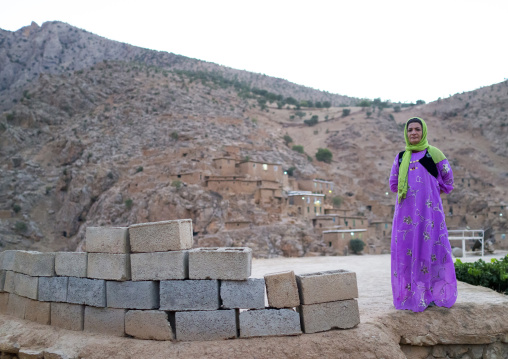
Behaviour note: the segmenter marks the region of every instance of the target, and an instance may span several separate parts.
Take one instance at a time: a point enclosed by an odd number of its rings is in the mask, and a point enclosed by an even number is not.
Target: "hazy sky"
[[[189,0],[167,1],[114,1],[0,0],[0,29],[15,31],[34,21],[40,25],[44,22],[58,20],[107,38],[146,48],[171,52],[231,67],[283,78],[295,83],[334,93],[355,97],[410,102],[422,99],[428,102],[503,81],[508,77],[508,46],[507,0],[451,0],[403,1],[385,0],[287,1],[283,0],[231,1],[216,0],[196,1]]]

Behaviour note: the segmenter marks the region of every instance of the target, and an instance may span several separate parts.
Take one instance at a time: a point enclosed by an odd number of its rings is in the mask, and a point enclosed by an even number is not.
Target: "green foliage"
[[[396,112],[396,113],[401,111],[401,106],[397,106],[399,105],[395,106],[394,107],[394,112]]]
[[[12,206],[12,210],[13,209],[15,213],[19,213],[21,209],[21,206],[17,204],[15,204]]]
[[[175,140],[178,140],[179,136],[177,132],[175,131],[174,130],[171,134],[171,138]]]
[[[293,176],[294,174],[295,169],[296,171],[296,167],[292,166],[294,167],[291,167],[286,171],[288,175],[289,176]]]
[[[354,254],[358,254],[362,252],[364,248],[365,244],[361,239],[351,239],[349,245],[351,250]]]
[[[131,209],[133,205],[133,200],[129,198],[130,199],[125,200],[125,202],[124,202],[127,209]]]
[[[333,155],[329,149],[325,148],[319,148],[315,156],[317,160],[323,162],[327,163],[331,163]]]
[[[172,181],[171,186],[175,187],[176,189],[180,189],[182,185],[182,182],[178,180],[174,180],[176,181]]]
[[[417,100],[416,103],[416,105],[421,105],[427,103],[423,100]]]
[[[327,101],[324,101],[323,103],[323,107],[326,108],[330,108],[331,106],[331,102]]]
[[[313,126],[317,124],[319,120],[318,121],[318,117],[317,115],[313,115],[310,120],[304,120],[304,123],[309,126]]]
[[[306,113],[301,111],[296,111],[295,114],[297,116],[301,118],[302,118],[306,116]]]
[[[15,224],[15,230],[18,232],[25,232],[28,228],[27,224],[26,223],[21,221],[17,221]]]
[[[142,172],[143,171],[143,167],[141,166],[140,166],[136,169],[136,173]]]
[[[362,107],[369,107],[373,104],[372,103],[371,101],[367,99],[364,99],[360,101],[357,105],[357,106]]]
[[[493,258],[490,263],[486,262],[481,259],[472,263],[462,263],[460,259],[456,259],[455,266],[456,276],[458,280],[474,285],[480,285],[508,295],[508,255],[501,260]]]
[[[345,117],[349,115],[351,111],[350,109],[343,109],[342,112],[342,116]]]
[[[294,145],[293,147],[292,145],[292,150],[303,154],[304,152],[304,147],[301,145]]]
[[[288,144],[294,141],[293,140],[287,133],[283,138],[286,145],[290,145]]]
[[[343,200],[342,199],[340,196],[336,196],[332,198],[332,201],[334,208],[339,208],[342,203]]]

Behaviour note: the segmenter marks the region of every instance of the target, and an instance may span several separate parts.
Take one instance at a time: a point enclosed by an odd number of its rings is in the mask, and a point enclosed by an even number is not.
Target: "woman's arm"
[[[438,163],[437,166],[439,175],[438,176],[438,181],[441,193],[446,193],[446,194],[450,193],[453,189],[454,182],[453,173],[450,165],[447,159],[445,159]]]
[[[399,171],[398,154],[397,154],[394,160],[390,174],[389,180],[390,190],[395,193],[397,193],[398,189],[398,175]]]

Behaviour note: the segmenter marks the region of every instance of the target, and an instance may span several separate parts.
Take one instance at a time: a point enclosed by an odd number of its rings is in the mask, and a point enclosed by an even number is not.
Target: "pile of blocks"
[[[300,275],[289,272],[267,274],[264,278],[251,278],[252,250],[245,247],[193,248],[192,220],[177,220],[133,225],[129,227],[88,227],[86,233],[86,252],[66,252],[46,253],[26,251],[0,251],[0,313],[71,330],[81,330],[142,339],[191,341],[270,336],[295,335],[329,330],[333,328],[352,328],[359,323],[358,294],[355,273],[343,270]],[[265,289],[269,306],[265,308]]]

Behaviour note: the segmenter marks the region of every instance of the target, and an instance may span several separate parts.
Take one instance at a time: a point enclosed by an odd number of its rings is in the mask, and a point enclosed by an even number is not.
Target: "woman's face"
[[[409,125],[407,131],[409,141],[411,145],[415,145],[419,143],[422,138],[422,127],[419,123],[415,122],[414,122],[410,124]]]

